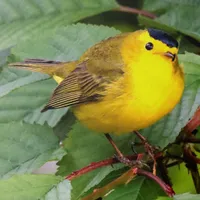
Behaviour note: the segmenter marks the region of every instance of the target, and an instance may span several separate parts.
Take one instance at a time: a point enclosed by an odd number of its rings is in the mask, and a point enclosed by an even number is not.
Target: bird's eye
[[[146,49],[148,50],[152,50],[153,48],[153,44],[150,42],[148,42],[145,46]]]

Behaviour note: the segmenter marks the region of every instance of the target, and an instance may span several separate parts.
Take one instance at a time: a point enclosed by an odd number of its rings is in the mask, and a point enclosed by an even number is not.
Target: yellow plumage
[[[147,127],[154,123],[172,110],[181,98],[184,87],[184,80],[182,70],[178,63],[177,56],[172,59],[170,56],[177,55],[178,50],[176,46],[167,42],[163,39],[156,38],[153,34],[153,38],[147,29],[132,33],[124,34],[105,40],[87,50],[78,61],[62,63],[47,62],[35,60],[27,61],[23,63],[15,63],[11,65],[19,67],[42,72],[49,74],[60,84],[55,90],[49,103],[45,108],[45,110],[54,108],[58,108],[72,105],[74,113],[79,120],[89,128],[98,132],[121,134]],[[149,50],[145,48],[147,43],[153,44],[153,48]],[[166,36],[167,39],[171,39]]]

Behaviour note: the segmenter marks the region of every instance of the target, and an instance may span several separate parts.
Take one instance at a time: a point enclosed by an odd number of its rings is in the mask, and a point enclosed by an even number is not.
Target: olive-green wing
[[[53,109],[65,107],[73,105],[75,105],[87,102],[95,101],[99,100],[102,96],[100,92],[103,88],[103,84],[105,81],[102,77],[92,74],[88,71],[86,67],[86,63],[82,63],[78,65],[76,69],[69,74],[58,86],[54,91],[48,103],[44,108],[42,111],[43,112],[49,109]]]
[[[103,96],[102,94],[105,89],[106,85],[115,81],[124,74],[123,67],[125,66],[121,57],[120,48],[123,41],[127,34],[122,34],[111,38],[109,38],[93,46],[86,51],[77,63],[77,67],[65,78],[55,90],[49,102],[42,111],[45,111],[49,109],[59,108],[76,105],[84,103],[92,102],[101,100]]]
[[[120,75],[124,73],[124,64],[123,59],[121,53],[121,45],[122,45],[125,38],[130,33],[124,33],[113,37],[111,37],[98,43],[90,48],[84,53],[80,59],[80,62],[84,62],[87,61],[87,69],[92,73],[97,74],[104,77],[108,77],[113,80],[118,78]]]

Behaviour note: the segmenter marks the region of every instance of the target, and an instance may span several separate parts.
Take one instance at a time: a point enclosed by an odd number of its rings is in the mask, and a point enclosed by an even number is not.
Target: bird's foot
[[[118,156],[120,155],[114,155],[114,158],[119,161],[119,162],[124,164],[132,168],[132,167],[137,168],[143,168],[145,167],[149,169],[149,166],[142,160],[143,154],[138,154],[138,156],[136,160],[130,160],[126,157],[122,155]]]
[[[115,143],[112,138],[109,134],[105,134],[106,137],[115,150],[117,154],[117,155],[114,156],[116,160],[117,159],[120,162],[130,167],[142,168],[144,167],[149,168],[149,166],[142,160],[143,156],[143,154],[138,154],[138,156],[136,160],[130,160],[124,156]]]

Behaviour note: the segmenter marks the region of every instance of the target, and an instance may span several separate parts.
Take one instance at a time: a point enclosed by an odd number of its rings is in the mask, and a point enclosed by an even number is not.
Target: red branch
[[[193,161],[194,163],[199,164],[200,164],[200,159],[197,157],[196,156],[192,151],[190,147],[185,147],[184,150],[185,155]]]
[[[149,18],[154,19],[156,18],[156,15],[150,12],[144,10],[140,10],[138,9],[125,6],[119,5],[121,6],[117,9],[115,10],[128,13],[137,14],[139,14],[145,16]]]
[[[170,187],[172,186],[170,186],[165,183],[157,176],[156,176],[150,172],[140,169],[137,169],[137,170],[136,174],[141,175],[143,175],[153,180],[160,185],[160,186],[165,192],[169,197],[173,197],[175,194],[174,190]]]
[[[199,125],[200,127],[200,107],[199,107],[192,118],[191,119],[188,123],[184,128],[184,131],[187,133],[192,133]]]
[[[118,163],[120,162],[118,160],[114,158],[110,158],[110,159],[103,160],[98,162],[94,162],[87,166],[82,168],[79,170],[73,172],[69,175],[66,178],[66,179],[71,180],[76,178],[82,175],[94,170],[98,168],[100,168],[104,166],[107,166]],[[137,158],[137,154],[133,154],[135,155],[125,156],[130,160],[136,160]]]
[[[87,166],[82,168],[79,170],[73,172],[67,176],[66,177],[65,179],[72,180],[80,176],[96,169],[99,168],[106,166],[107,166],[118,163],[120,162],[118,160],[114,158],[110,158],[110,159],[103,160],[98,162],[94,162]],[[138,158],[138,154],[132,154],[134,155],[125,156],[127,159],[132,160],[136,160]],[[160,152],[155,155],[155,158],[161,157],[162,156],[162,152]]]

